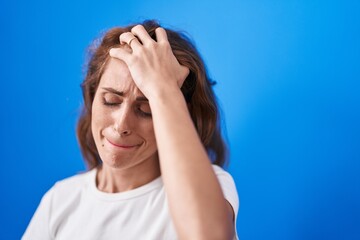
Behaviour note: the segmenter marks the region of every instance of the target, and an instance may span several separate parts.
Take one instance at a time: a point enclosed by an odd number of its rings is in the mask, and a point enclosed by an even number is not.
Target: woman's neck
[[[150,163],[143,162],[138,165],[129,168],[123,169],[111,167],[104,164],[98,167],[96,179],[96,185],[99,190],[103,192],[111,193],[115,193],[127,191],[137,188],[146,184],[152,181],[161,175],[160,170],[159,162],[158,159],[154,165],[154,161],[147,161]]]

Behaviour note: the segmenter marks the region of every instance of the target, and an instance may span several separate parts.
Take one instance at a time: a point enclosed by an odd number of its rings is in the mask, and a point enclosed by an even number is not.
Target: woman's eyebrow
[[[112,88],[107,87],[103,87],[103,89],[107,91],[115,94],[120,96],[124,96],[124,92],[119,91]]]
[[[102,89],[106,90],[107,91],[120,96],[124,96],[124,92],[119,91],[109,87],[103,87]],[[144,96],[138,96],[136,99],[136,101],[148,102],[148,99]]]

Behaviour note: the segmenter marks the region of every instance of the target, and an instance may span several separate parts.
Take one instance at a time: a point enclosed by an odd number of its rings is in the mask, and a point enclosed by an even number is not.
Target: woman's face
[[[111,58],[102,76],[93,101],[92,108],[92,120],[91,124],[92,132],[98,151],[104,166],[126,169],[138,166],[145,163],[156,166],[158,160],[157,153],[157,149],[150,108],[147,100],[138,88],[137,88],[125,63],[119,60]]]

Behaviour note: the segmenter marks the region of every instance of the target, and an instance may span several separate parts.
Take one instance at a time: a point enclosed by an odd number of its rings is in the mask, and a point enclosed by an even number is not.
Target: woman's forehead
[[[113,86],[120,85],[130,85],[134,84],[132,77],[128,68],[124,62],[120,60],[112,58],[110,58],[103,73],[101,77],[100,84],[100,85],[104,84],[108,85],[109,84],[115,85]]]
[[[128,68],[124,62],[120,60],[112,58],[111,57],[108,63],[100,80],[99,88],[111,88],[116,90],[117,91],[122,92],[125,94],[129,92],[134,93],[138,95],[142,95],[141,91],[138,89],[135,83],[132,78],[132,77]]]

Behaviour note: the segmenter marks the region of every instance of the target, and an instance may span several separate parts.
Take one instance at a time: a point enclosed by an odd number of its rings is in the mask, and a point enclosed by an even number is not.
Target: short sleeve
[[[225,198],[231,205],[234,211],[235,219],[234,224],[235,222],[235,231],[236,235],[234,239],[237,239],[237,235],[236,226],[237,218],[239,207],[239,199],[235,183],[232,176],[227,172],[220,167],[216,165],[212,165],[214,170],[221,187]]]
[[[50,189],[43,197],[29,224],[24,234],[21,239],[24,240],[30,240],[34,239],[41,240],[47,240],[52,239],[50,235],[49,228],[49,222],[51,205],[52,193],[52,189]]]

